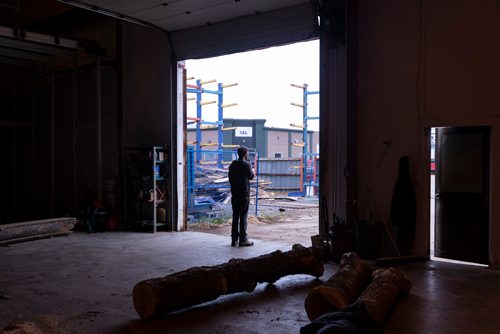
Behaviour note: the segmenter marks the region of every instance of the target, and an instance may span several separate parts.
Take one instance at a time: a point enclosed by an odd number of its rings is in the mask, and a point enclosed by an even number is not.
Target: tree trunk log
[[[73,233],[71,231],[76,223],[76,218],[66,217],[68,218],[58,218],[32,221],[0,225],[0,245],[2,245],[17,242],[68,234]]]
[[[305,302],[306,313],[311,321],[326,313],[337,311],[354,302],[359,296],[363,290],[370,282],[372,275],[372,270],[370,266],[355,253],[351,252],[343,255],[340,260],[340,266],[337,272],[323,284],[310,291],[306,297]]]
[[[359,298],[365,305],[368,312],[372,318],[378,325],[383,326],[388,314],[402,294],[409,292],[412,286],[411,282],[407,276],[394,268],[389,268],[385,269],[377,269],[373,274],[373,280],[362,293]]]
[[[224,264],[213,266],[195,267],[163,277],[145,280],[136,284],[133,289],[133,303],[136,311],[142,319],[150,318],[154,316],[171,312],[215,299],[222,295],[245,291],[250,292],[254,290],[257,284],[262,282],[273,283],[284,276],[296,274],[308,274],[319,278],[324,272],[323,263],[314,248],[306,248],[298,244],[293,246],[292,250],[285,252],[277,251],[257,257],[248,259],[232,259]]]

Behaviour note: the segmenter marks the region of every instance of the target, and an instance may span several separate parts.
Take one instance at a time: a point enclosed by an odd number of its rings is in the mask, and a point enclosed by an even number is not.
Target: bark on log
[[[0,245],[23,241],[31,240],[41,238],[62,235],[72,233],[72,230],[77,221],[76,218],[67,217],[65,218],[58,218],[23,222],[17,223],[0,225]]]
[[[402,295],[409,292],[412,286],[410,279],[404,274],[394,268],[389,268],[385,269],[377,269],[373,274],[373,280],[360,295],[359,300],[364,303],[368,312],[372,318],[378,325],[383,326],[384,323],[390,311],[401,296]]]
[[[363,290],[370,282],[372,275],[372,270],[368,263],[360,258],[356,253],[351,252],[343,255],[340,260],[340,266],[337,272],[323,284],[311,290],[305,298],[305,307],[308,317],[311,321],[326,313],[337,311],[354,302],[359,296]]]
[[[163,277],[145,280],[136,284],[133,289],[133,304],[140,318],[144,319],[178,310],[215,299],[222,295],[245,291],[249,292],[253,291],[258,283],[273,283],[282,277],[295,274],[308,274],[319,278],[324,271],[321,255],[313,248],[306,248],[298,244],[293,246],[292,250],[285,252],[277,251],[257,257],[248,259],[232,259],[224,264],[213,266],[195,267]]]

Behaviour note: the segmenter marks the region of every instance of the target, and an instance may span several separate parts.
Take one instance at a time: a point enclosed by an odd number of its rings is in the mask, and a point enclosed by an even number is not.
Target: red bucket
[[[120,219],[118,215],[110,215],[107,220],[106,223],[106,230],[109,231],[115,231],[117,230],[119,225],[120,225]]]

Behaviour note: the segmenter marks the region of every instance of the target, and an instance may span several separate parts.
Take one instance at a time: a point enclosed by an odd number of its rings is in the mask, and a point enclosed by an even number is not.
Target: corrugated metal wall
[[[291,190],[300,190],[300,168],[291,168],[294,166],[301,166],[301,159],[297,158],[291,159],[269,159],[261,158],[259,162],[259,179],[264,179],[272,182],[271,185],[264,187],[268,190],[282,190],[286,191]]]

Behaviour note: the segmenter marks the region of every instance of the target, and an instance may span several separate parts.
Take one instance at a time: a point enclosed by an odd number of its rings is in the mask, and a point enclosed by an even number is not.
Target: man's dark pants
[[[231,236],[233,242],[237,242],[239,237],[239,243],[247,241],[247,221],[249,206],[249,197],[243,197],[245,198],[237,199],[233,198],[232,208],[233,212],[232,229]]]

